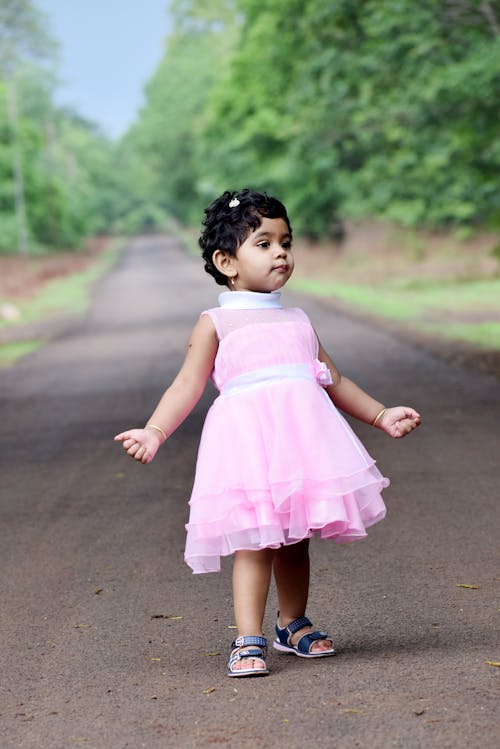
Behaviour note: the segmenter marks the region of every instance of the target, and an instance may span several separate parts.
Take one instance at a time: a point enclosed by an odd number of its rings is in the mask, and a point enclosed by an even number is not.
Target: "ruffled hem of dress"
[[[224,494],[225,513],[212,514],[215,508],[220,509],[221,495],[206,495],[192,503],[190,522],[186,525],[187,533],[185,560],[194,573],[216,572],[220,570],[220,557],[230,555],[240,549],[257,550],[292,544],[315,535],[342,544],[365,538],[367,528],[383,519],[387,511],[380,495],[383,488],[389,485],[389,480],[382,476],[373,466],[371,480],[364,474],[364,484],[348,491],[340,491],[339,480],[335,482],[318,482],[306,481],[278,484],[267,490],[227,490]],[[211,509],[208,517],[207,508]]]
[[[310,479],[300,476],[284,479],[276,477],[270,478],[265,477],[260,481],[256,479],[254,485],[243,488],[222,485],[209,492],[197,491],[196,483],[189,503],[190,507],[189,526],[203,524],[208,517],[211,523],[224,521],[240,509],[248,510],[260,505],[266,505],[280,514],[289,512],[293,498],[300,496],[305,503],[323,501],[341,500],[345,496],[354,495],[358,497],[361,511],[366,503],[363,497],[365,490],[376,487],[377,494],[391,482],[382,475],[373,459],[354,473],[341,476],[325,476],[319,479]]]

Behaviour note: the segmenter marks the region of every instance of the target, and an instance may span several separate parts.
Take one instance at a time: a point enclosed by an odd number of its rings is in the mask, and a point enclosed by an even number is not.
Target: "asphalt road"
[[[235,681],[225,676],[228,647],[233,637],[229,559],[220,574],[193,576],[182,559],[187,506],[202,420],[214,393],[211,389],[150,466],[135,465],[111,439],[116,432],[142,423],[179,367],[190,330],[201,309],[215,305],[219,289],[203,271],[201,262],[183,253],[173,238],[143,238],[128,245],[114,270],[98,284],[90,312],[43,348],[0,374],[1,401],[0,556],[1,571],[0,702],[0,749],[101,749],[229,746],[245,748],[314,746],[347,749],[499,747],[500,669],[486,662],[499,660],[499,380],[451,366],[385,333],[338,314],[325,303],[285,292],[285,303],[302,305],[312,318],[323,342],[342,371],[384,402],[413,404],[423,415],[424,425],[406,440],[395,441],[362,424],[355,427],[393,485],[384,493],[389,515],[362,541],[346,547],[319,541],[312,544],[313,575],[309,614],[316,624],[330,629],[339,651],[338,657],[311,662],[270,651],[270,677]],[[272,590],[266,621],[266,635],[272,636],[277,601]]]

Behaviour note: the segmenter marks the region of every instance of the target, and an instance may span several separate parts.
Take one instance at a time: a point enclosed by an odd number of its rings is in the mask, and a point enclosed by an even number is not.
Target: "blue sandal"
[[[336,651],[333,647],[329,650],[314,652],[310,652],[315,641],[322,640],[331,640],[326,632],[318,631],[310,632],[306,633],[300,637],[296,645],[292,645],[292,636],[302,628],[312,626],[311,620],[304,616],[294,620],[285,627],[279,628],[279,618],[275,628],[277,636],[277,639],[273,641],[273,646],[276,650],[287,653],[293,653],[299,657],[308,658],[316,658],[336,655]]]
[[[261,676],[269,674],[266,663],[265,658],[267,654],[267,638],[260,636],[240,636],[230,645],[233,649],[229,658],[227,675],[231,677],[250,676]],[[260,660],[264,663],[264,668],[251,668],[233,669],[233,665],[237,662],[246,658],[251,659],[256,658]],[[252,648],[246,648],[246,646],[256,646]],[[246,649],[241,650],[237,649],[243,647]]]

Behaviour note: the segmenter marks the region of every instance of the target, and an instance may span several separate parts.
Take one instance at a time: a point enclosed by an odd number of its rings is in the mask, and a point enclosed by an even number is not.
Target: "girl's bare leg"
[[[239,636],[262,635],[263,620],[271,576],[273,558],[275,553],[274,549],[264,549],[257,551],[242,550],[235,552],[233,567],[233,593],[235,620]],[[233,669],[264,668],[265,664],[260,658],[236,662]]]
[[[280,614],[279,615],[279,626],[284,627],[295,619],[305,615],[309,590],[310,569],[309,556],[309,538],[297,543],[282,547],[275,552],[273,568],[277,588]],[[312,644],[311,652],[318,652],[331,649],[333,645],[331,640],[318,640]],[[292,636],[292,644],[296,644],[302,635],[314,630],[310,627],[304,627]]]

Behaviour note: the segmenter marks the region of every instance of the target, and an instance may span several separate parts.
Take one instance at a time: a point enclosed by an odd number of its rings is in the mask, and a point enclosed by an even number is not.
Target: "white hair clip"
[[[236,197],[234,197],[229,203],[229,207],[232,208],[236,207],[241,204],[240,203],[239,199]]]

